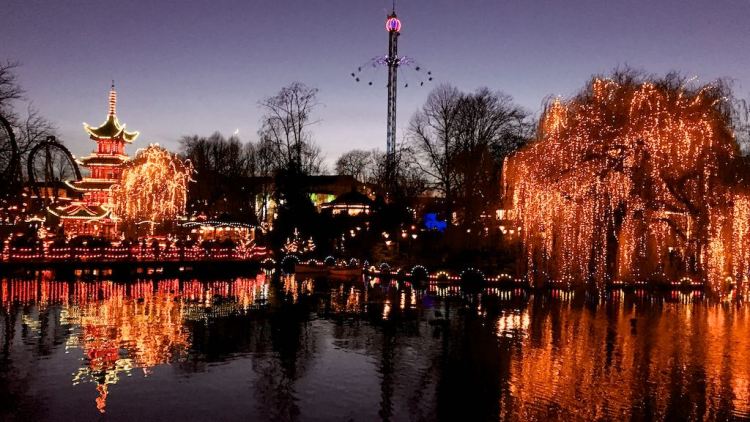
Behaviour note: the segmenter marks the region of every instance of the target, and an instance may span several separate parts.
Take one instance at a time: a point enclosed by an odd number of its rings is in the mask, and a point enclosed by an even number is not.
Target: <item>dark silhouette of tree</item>
[[[57,129],[50,121],[43,117],[33,105],[28,105],[26,111],[25,115],[16,117],[14,126],[21,162],[26,162],[29,152],[37,145],[51,136],[57,136]],[[52,163],[52,167],[58,167],[62,163]],[[61,140],[57,139],[61,144]]]
[[[20,66],[20,62],[8,60],[4,62],[0,62],[0,113],[7,116],[12,108],[12,102],[23,98],[24,91],[18,82],[16,71]]]
[[[307,191],[305,176],[320,173],[323,167],[323,158],[320,148],[312,142],[310,127],[318,122],[312,118],[317,101],[317,89],[311,88],[300,82],[294,82],[280,90],[276,95],[263,99],[259,104],[264,112],[259,133],[259,154],[264,166],[268,166],[274,176],[275,193],[274,198],[278,205],[278,215],[271,240],[274,246],[279,246],[296,228],[306,235],[316,226],[318,216]]]
[[[185,136],[180,140],[183,155],[190,160],[196,172],[189,191],[188,210],[193,213],[204,213],[211,218],[229,214],[234,220],[253,220],[255,200],[258,189],[262,189],[261,184],[247,184],[247,178],[259,175],[258,147],[251,143],[243,143],[236,137],[225,138],[222,134],[216,132],[207,138],[195,135]]]
[[[747,100],[731,96],[728,100],[730,115],[730,124],[733,131],[741,152],[744,156],[748,156],[750,153],[750,106]],[[725,89],[729,92],[728,88]]]
[[[312,114],[317,103],[317,89],[311,88],[300,82],[295,82],[283,88],[275,95],[264,99],[259,103],[265,113],[262,119],[262,126],[259,132],[260,143],[271,152],[275,169],[286,173],[307,174],[314,174],[320,172],[322,165],[321,149],[312,143],[309,127],[318,122],[312,119]]]
[[[412,118],[409,131],[409,138],[418,158],[416,162],[429,179],[434,189],[442,195],[445,216],[464,231],[479,228],[481,215],[491,211],[494,215],[494,206],[499,196],[499,178],[503,162],[506,157],[525,143],[528,138],[530,126],[527,122],[527,113],[514,103],[510,96],[483,88],[469,94],[461,92],[451,85],[441,85],[432,91],[423,107]]]
[[[356,149],[344,153],[337,159],[335,166],[335,170],[338,175],[349,175],[361,182],[367,181],[369,172],[372,168],[373,164],[373,152]]]
[[[184,136],[180,141],[183,152],[192,162],[195,167],[204,171],[229,176],[251,176],[256,174],[255,147],[251,143],[243,144],[237,137],[233,136],[227,139],[218,131],[207,137],[200,137],[196,135]]]
[[[423,170],[427,176],[431,178],[435,189],[445,197],[446,214],[450,215],[456,188],[456,175],[453,169],[452,155],[455,148],[455,138],[458,110],[458,102],[462,95],[455,87],[443,84],[439,86],[432,91],[422,109],[418,111],[412,119],[409,131],[409,135],[424,164]]]
[[[40,115],[39,111],[30,104],[26,105],[26,113],[19,116],[14,103],[24,100],[24,91],[18,82],[16,71],[20,66],[20,62],[7,61],[5,63],[0,62],[0,112],[13,126],[20,153],[25,156],[34,146],[48,137],[55,134],[55,128],[53,124]]]
[[[56,129],[52,123],[43,117],[32,104],[27,103],[25,113],[19,113],[17,109],[18,103],[25,100],[24,91],[18,82],[17,71],[20,66],[19,62],[8,60],[0,63],[0,114],[10,125],[15,137],[18,156],[16,158],[15,165],[10,165],[13,155],[9,134],[4,130],[0,130],[0,171],[13,167],[15,168],[8,171],[15,174],[5,176],[16,180],[23,179],[24,175],[21,170],[28,159],[29,152],[37,145],[45,140],[50,136],[56,136]],[[4,184],[0,188],[0,196],[17,196],[8,190],[9,186]],[[49,168],[58,168],[61,163],[49,163]]]
[[[393,202],[400,206],[408,206],[413,205],[414,200],[419,196],[423,194],[427,188],[428,182],[423,172],[420,168],[417,162],[417,156],[412,148],[403,144],[398,144],[393,159],[393,177],[391,189],[391,195]],[[380,187],[384,189],[388,180],[387,177],[387,155],[384,151],[372,150],[372,166],[369,172],[368,182]]]

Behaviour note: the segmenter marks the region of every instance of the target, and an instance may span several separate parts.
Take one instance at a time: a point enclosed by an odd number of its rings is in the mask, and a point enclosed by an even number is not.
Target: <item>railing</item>
[[[9,248],[2,252],[2,262],[156,262],[182,262],[205,261],[238,261],[261,260],[271,255],[266,247],[237,248],[219,247],[203,247],[199,246],[187,247],[172,247],[161,249],[137,246],[127,247],[67,247],[29,248]]]

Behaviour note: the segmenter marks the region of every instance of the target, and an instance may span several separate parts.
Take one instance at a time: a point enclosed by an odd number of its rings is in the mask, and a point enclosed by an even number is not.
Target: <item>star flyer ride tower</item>
[[[389,37],[389,49],[386,61],[388,68],[388,78],[387,89],[388,93],[387,116],[387,144],[386,167],[386,180],[388,192],[391,190],[395,175],[396,124],[397,88],[397,76],[400,59],[398,56],[398,39],[402,25],[395,12],[395,7],[387,18],[385,26]]]
[[[125,145],[133,142],[139,135],[138,131],[131,132],[125,131],[125,125],[120,123],[116,115],[117,95],[113,81],[109,96],[109,108],[107,117],[104,123],[96,128],[84,123],[84,129],[98,146],[91,154],[78,160],[79,164],[89,170],[89,175],[80,181],[66,182],[69,187],[81,195],[81,199],[72,201],[69,205],[57,209],[51,208],[49,212],[60,218],[64,230],[67,235],[88,235],[115,238],[118,218],[112,214],[113,206],[112,186],[119,182],[123,166],[130,158],[124,151]]]
[[[374,85],[372,75],[368,75],[369,72],[376,72],[382,67],[388,67],[388,78],[386,86],[388,91],[387,116],[385,181],[384,185],[387,202],[393,192],[397,175],[396,134],[398,74],[401,70],[402,84],[403,88],[409,88],[409,71],[418,75],[419,79],[416,85],[420,87],[433,80],[432,72],[425,69],[412,57],[398,55],[398,40],[402,25],[395,12],[395,1],[393,7],[386,19],[385,26],[389,39],[389,46],[387,55],[379,55],[371,59],[351,73],[351,77],[357,82],[365,82],[369,87]]]

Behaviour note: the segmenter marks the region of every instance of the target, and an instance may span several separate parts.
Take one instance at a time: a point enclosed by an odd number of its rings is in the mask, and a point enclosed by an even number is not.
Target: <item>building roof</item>
[[[77,203],[55,208],[49,208],[49,211],[53,214],[62,219],[72,219],[95,220],[103,219],[110,216],[111,212],[109,209],[99,206]]]
[[[85,157],[80,158],[79,161],[82,164],[86,166],[95,165],[120,165],[129,160],[127,156],[123,155],[107,154],[99,154],[95,153]]]
[[[113,180],[92,179],[84,178],[83,180],[79,181],[68,182],[69,186],[78,191],[107,190],[117,182]]]
[[[84,128],[94,140],[105,139],[115,139],[130,143],[134,141],[140,133],[136,131],[131,132],[125,131],[125,125],[120,123],[116,115],[116,110],[117,94],[113,83],[109,95],[109,108],[106,121],[98,127],[93,127],[85,123],[84,124]]]
[[[138,137],[139,133],[138,131],[130,132],[126,131],[124,123],[121,125],[115,115],[108,115],[106,121],[98,127],[93,127],[85,123],[84,124],[84,128],[94,140],[105,139],[120,139],[126,142],[131,143]]]
[[[355,190],[339,195],[336,199],[325,205],[359,205],[372,206],[373,202],[368,196]]]
[[[30,192],[31,196],[34,197],[38,194],[48,197],[55,197],[57,201],[68,201],[74,198],[80,197],[80,192],[75,190],[67,181],[37,181],[33,184],[27,183],[26,187]]]

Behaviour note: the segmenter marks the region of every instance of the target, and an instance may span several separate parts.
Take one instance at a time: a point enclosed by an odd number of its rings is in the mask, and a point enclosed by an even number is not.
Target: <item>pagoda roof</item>
[[[93,127],[85,123],[84,124],[84,128],[89,135],[96,140],[103,139],[120,139],[126,142],[131,143],[138,137],[139,133],[138,131],[130,132],[125,130],[125,125],[120,123],[115,114],[109,114],[105,122],[98,127]]]
[[[75,203],[70,205],[54,208],[50,207],[49,211],[53,214],[62,219],[84,219],[82,220],[102,219],[110,216],[112,211],[99,205],[91,205],[79,203]]]
[[[84,122],[84,127],[87,133],[95,140],[108,139],[115,139],[130,143],[134,141],[139,136],[139,131],[129,132],[125,130],[125,125],[120,123],[116,115],[117,94],[114,85],[114,80],[109,95],[109,108],[106,121],[98,127],[92,127]]]
[[[92,179],[85,178],[81,181],[65,182],[74,189],[78,191],[99,191],[108,189],[117,182],[114,180]]]
[[[85,157],[79,158],[79,162],[84,165],[119,165],[129,160],[129,157],[125,155],[119,155],[110,154],[102,155],[95,153]]]

